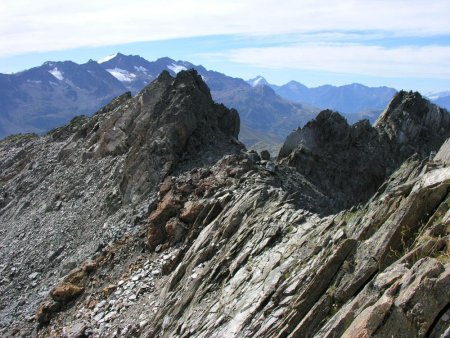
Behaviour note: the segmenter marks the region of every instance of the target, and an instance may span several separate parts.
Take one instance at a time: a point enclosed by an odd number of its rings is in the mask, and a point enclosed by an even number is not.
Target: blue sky
[[[81,63],[118,52],[141,55],[150,61],[165,56],[194,63],[244,79],[262,75],[271,83],[280,84],[295,80],[310,86],[329,84],[339,85],[356,82],[372,86],[386,85],[401,89],[419,90],[425,92],[450,90],[450,3],[446,0],[427,1],[419,0],[380,0],[376,1],[360,0],[331,1],[319,0],[274,1],[270,0],[211,1],[195,0],[153,1],[135,0],[59,1],[3,0],[0,4],[0,73],[15,72],[39,65],[48,60],[71,60]]]

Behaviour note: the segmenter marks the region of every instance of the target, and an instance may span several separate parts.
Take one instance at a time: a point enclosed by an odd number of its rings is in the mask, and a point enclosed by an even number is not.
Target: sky
[[[1,0],[0,5],[0,73],[11,73],[37,66],[46,61],[70,60],[81,63],[118,52],[142,56],[150,61],[166,56],[204,66],[230,75],[247,79],[262,75],[271,83],[281,85],[293,79],[311,87],[325,84],[342,85],[356,82],[371,86],[390,86],[398,89],[418,90],[424,93],[450,90],[450,0],[334,0],[286,0],[282,1],[264,0],[167,0],[163,1],[149,0],[79,0],[75,1],[59,0]]]

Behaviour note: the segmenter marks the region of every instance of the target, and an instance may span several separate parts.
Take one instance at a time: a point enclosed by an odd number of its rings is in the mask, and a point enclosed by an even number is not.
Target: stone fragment
[[[172,219],[168,220],[165,226],[165,230],[168,236],[174,244],[175,243],[179,242],[184,239],[184,236],[187,230],[185,225],[177,218],[170,218]]]
[[[69,301],[79,296],[84,290],[84,288],[76,286],[76,285],[69,283],[62,283],[53,289],[50,295],[56,301],[58,301],[64,303]]]
[[[246,154],[248,159],[253,163],[258,163],[261,159],[257,153],[255,152],[257,151],[248,151]]]
[[[113,284],[109,284],[109,285],[103,288],[102,291],[103,295],[106,297],[110,296],[112,292],[114,292],[117,288],[117,286]]]
[[[39,272],[35,272],[31,274],[28,276],[28,278],[34,280],[32,279],[36,279],[36,278],[39,274]]]
[[[269,160],[266,164],[265,169],[271,173],[275,173],[277,168],[277,166],[274,162],[270,161]]]
[[[105,313],[103,312],[99,312],[98,314],[94,316],[93,320],[97,322],[98,322],[103,319],[103,318],[105,315]]]
[[[67,331],[67,336],[70,338],[82,338],[86,337],[85,332],[87,328],[87,327],[86,323],[76,323],[72,325],[71,326]]]
[[[204,205],[198,202],[189,201],[185,203],[184,208],[181,213],[180,215],[180,219],[186,223],[190,223],[194,221],[203,209]]]
[[[40,305],[39,306],[36,313],[35,317],[36,321],[40,324],[44,324],[44,325],[48,324],[53,315],[57,313],[60,309],[61,308],[61,304],[51,299],[48,299]]]

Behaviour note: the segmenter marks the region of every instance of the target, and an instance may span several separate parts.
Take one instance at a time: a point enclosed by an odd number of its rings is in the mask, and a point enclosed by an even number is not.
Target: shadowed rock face
[[[337,209],[347,207],[353,204],[365,201],[377,190],[387,176],[395,170],[408,157],[417,152],[422,159],[429,156],[431,151],[436,151],[446,138],[450,137],[450,116],[448,112],[428,102],[417,93],[399,92],[372,128],[366,119],[351,126],[348,125],[346,120],[336,112],[325,110],[305,126],[289,135],[280,152],[278,158],[281,163],[296,167],[298,171],[307,177],[323,191],[331,197],[335,197]]]
[[[182,71],[175,80],[165,71],[137,96],[119,107],[88,142],[90,151],[84,156],[93,158],[127,153],[120,188],[125,201],[136,201],[153,186],[169,173],[176,169],[177,164],[190,158],[189,166],[202,164],[208,162],[212,163],[225,154],[234,152],[242,147],[237,140],[239,132],[239,116],[235,110],[230,110],[213,102],[208,88],[195,71]]]

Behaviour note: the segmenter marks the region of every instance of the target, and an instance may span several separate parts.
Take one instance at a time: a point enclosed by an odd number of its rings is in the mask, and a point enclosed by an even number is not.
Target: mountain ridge
[[[390,173],[396,170],[407,159],[417,152],[422,159],[428,157],[433,149],[437,149],[450,135],[450,113],[424,99],[419,93],[400,91],[392,100],[373,126],[364,120],[350,126],[342,116],[330,110],[323,111],[313,120],[289,135],[280,151],[278,158],[280,162],[295,167],[324,191],[334,191],[345,208],[366,201],[378,188]]]
[[[253,89],[245,80],[230,77],[218,72],[207,70],[202,66],[197,66],[185,61],[176,61],[167,57],[151,62],[137,55],[128,56],[118,53],[103,62],[99,63],[91,60],[79,66],[77,71],[72,70],[64,77],[56,62],[46,62],[42,67],[36,67],[18,74],[0,76],[0,100],[5,111],[0,111],[0,137],[19,132],[34,132],[41,133],[68,121],[75,116],[82,114],[89,115],[116,96],[126,91],[130,91],[134,94],[158,76],[161,71],[166,70],[173,76],[181,69],[194,68],[203,76],[211,89],[214,99],[219,101],[232,108],[237,108],[235,96],[241,94],[248,101],[241,101],[238,105],[243,116],[255,116],[250,113],[251,107],[259,106],[263,114],[272,115],[271,120],[278,118],[277,105],[283,97],[280,93],[281,87],[270,86],[280,98],[258,102],[265,98],[252,97]],[[310,119],[311,115],[321,111],[312,104],[286,102],[282,103],[289,111],[291,116],[301,115],[294,121],[285,121],[279,119],[283,132],[274,132],[280,136],[279,143],[293,129]],[[248,135],[242,135],[242,139],[249,147],[263,139],[251,144],[255,140],[254,136],[269,129],[274,126],[266,125],[262,129],[256,120],[243,118],[242,123],[247,126],[243,131],[250,130]],[[351,123],[366,117],[373,122],[382,110],[374,109],[345,115]],[[326,103],[324,108],[333,108],[340,110],[338,106]],[[57,78],[48,71],[63,77],[63,81]],[[79,78],[83,73],[84,79]]]
[[[281,96],[296,102],[304,102],[323,109],[330,109],[339,111],[352,119],[352,122],[357,122],[360,118],[361,114],[368,110],[375,110],[381,112],[397,91],[395,89],[384,86],[380,87],[368,87],[364,85],[355,83],[341,86],[324,85],[316,87],[310,88],[296,81],[291,81],[286,84],[276,88],[276,92]],[[374,119],[369,122],[374,122]]]

